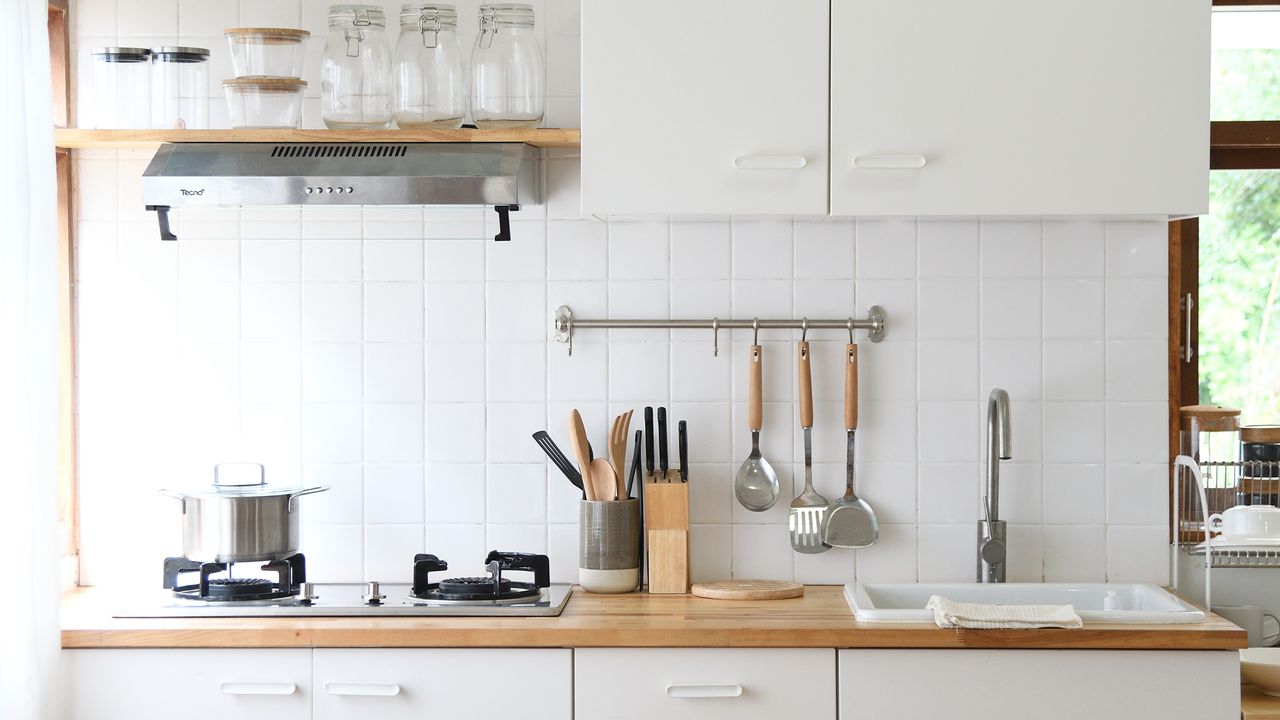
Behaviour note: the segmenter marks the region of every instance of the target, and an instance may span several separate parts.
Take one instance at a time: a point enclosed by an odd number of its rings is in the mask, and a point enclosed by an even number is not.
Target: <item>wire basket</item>
[[[1177,525],[1177,543],[1182,546],[1194,546],[1205,542],[1205,517],[1238,505],[1265,505],[1280,506],[1280,461],[1206,461],[1198,463],[1207,509],[1202,506],[1200,492],[1188,468],[1184,466],[1177,466],[1175,476],[1175,505],[1178,509]]]

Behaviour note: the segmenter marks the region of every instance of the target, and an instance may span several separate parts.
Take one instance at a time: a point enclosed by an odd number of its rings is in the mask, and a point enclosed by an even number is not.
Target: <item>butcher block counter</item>
[[[855,620],[839,586],[809,586],[801,598],[765,601],[730,601],[703,599],[687,595],[593,595],[576,588],[561,616],[520,618],[482,617],[417,617],[126,619],[112,618],[113,596],[96,588],[81,588],[64,595],[62,607],[62,644],[64,648],[186,648],[383,647],[390,648],[499,647],[713,647],[1114,649],[1213,650],[1245,647],[1247,635],[1239,628],[1214,614],[1201,624],[1169,625],[1088,624],[1080,630],[943,630],[931,624],[866,623]]]

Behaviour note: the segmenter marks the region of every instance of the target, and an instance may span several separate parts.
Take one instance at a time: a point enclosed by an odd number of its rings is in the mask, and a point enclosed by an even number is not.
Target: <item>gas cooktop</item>
[[[165,559],[164,588],[171,590],[153,603],[118,611],[114,617],[260,617],[391,616],[555,616],[561,613],[571,593],[571,585],[550,583],[547,556],[493,551],[486,558],[487,576],[446,578],[433,582],[428,575],[448,570],[448,564],[433,555],[419,554],[414,557],[413,582],[307,583],[304,560],[300,554],[261,565],[257,577],[232,564],[194,561],[184,558]],[[503,574],[512,571],[532,573],[531,581],[513,580]],[[184,582],[193,573],[198,573],[198,582]]]

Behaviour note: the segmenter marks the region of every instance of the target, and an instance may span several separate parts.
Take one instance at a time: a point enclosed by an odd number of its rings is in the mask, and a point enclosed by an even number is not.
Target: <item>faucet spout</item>
[[[987,449],[986,484],[982,507],[983,517],[978,521],[977,574],[978,582],[1004,582],[1007,551],[1006,523],[999,518],[999,475],[1000,461],[1012,458],[1010,404],[1008,393],[1004,389],[996,388],[991,391],[988,402],[987,425]]]

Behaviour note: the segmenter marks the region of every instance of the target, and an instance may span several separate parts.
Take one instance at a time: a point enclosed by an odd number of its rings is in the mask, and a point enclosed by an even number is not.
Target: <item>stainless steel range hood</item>
[[[510,240],[508,211],[518,210],[522,203],[540,203],[540,155],[537,149],[518,143],[163,143],[142,176],[142,196],[148,210],[157,211],[163,240],[177,240],[169,230],[168,211],[175,208],[205,206],[327,205],[492,205],[499,214],[500,231],[495,240]]]

